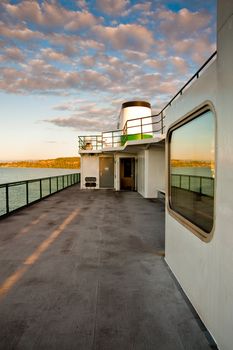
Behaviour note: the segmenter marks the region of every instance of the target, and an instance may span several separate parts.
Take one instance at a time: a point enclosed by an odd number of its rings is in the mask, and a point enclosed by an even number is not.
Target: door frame
[[[129,159],[134,160],[134,171],[133,176],[134,180],[133,189],[130,191],[137,191],[137,161],[137,157],[135,156],[125,154],[124,156],[120,156],[119,159],[119,173],[118,171],[119,177],[119,188],[120,192],[122,190],[121,185],[121,168],[122,160],[125,159]]]

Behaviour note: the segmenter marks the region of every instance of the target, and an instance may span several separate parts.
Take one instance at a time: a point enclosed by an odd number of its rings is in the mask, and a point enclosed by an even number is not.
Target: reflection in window
[[[187,122],[180,125],[171,131],[170,136],[170,207],[176,212],[195,225],[206,233],[210,233],[213,226],[214,204],[215,151],[215,124],[213,111],[206,110]]]

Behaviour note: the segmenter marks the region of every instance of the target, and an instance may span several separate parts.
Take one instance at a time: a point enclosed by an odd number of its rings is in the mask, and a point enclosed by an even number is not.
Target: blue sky
[[[197,1],[183,0],[166,1],[155,0],[151,1],[121,0],[75,0],[71,1],[59,0],[36,1],[30,0],[16,1],[2,0],[0,4],[0,100],[1,106],[0,123],[0,160],[39,159],[77,155],[77,136],[91,132],[115,129],[121,105],[125,101],[136,99],[144,99],[152,104],[153,112],[158,111],[179,89],[216,49],[216,0]]]

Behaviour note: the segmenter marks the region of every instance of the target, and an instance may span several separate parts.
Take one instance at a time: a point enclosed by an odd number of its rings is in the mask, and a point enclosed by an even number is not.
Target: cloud
[[[73,89],[77,91],[88,90],[95,90],[101,92],[103,89],[107,89],[111,84],[109,78],[96,71],[89,69],[78,72],[74,70],[67,71],[59,69],[43,60],[44,59],[34,59],[25,64],[22,65],[23,69],[9,68],[2,68],[1,73],[2,81],[0,85],[0,89],[10,92],[21,93],[49,92],[58,93],[68,91]]]
[[[45,119],[44,122],[50,123],[62,127],[66,127],[81,131],[93,131],[112,130],[116,128],[118,114],[120,106],[113,106],[103,107],[99,106],[97,102],[91,102],[87,100],[76,100],[78,99],[65,102],[59,106],[55,106],[56,110],[66,111],[66,110],[75,112],[70,115],[66,116],[60,116],[53,118],[49,119]]]
[[[87,0],[77,0],[76,3],[79,8],[83,9],[88,10],[88,5],[86,1]]]
[[[125,9],[129,2],[128,0],[97,0],[96,3],[98,8],[104,13],[109,14],[107,15],[117,16],[121,15],[121,14]]]
[[[132,5],[126,10],[122,13],[122,16],[125,17],[129,15],[134,12],[139,12],[142,17],[148,16],[152,14],[152,12],[150,12],[152,4],[150,1],[147,1],[140,3],[133,5]],[[142,19],[145,20],[145,19],[146,18]]]
[[[124,50],[124,55],[128,60],[136,62],[142,62],[147,59],[147,54],[143,52],[131,50]]]
[[[80,61],[82,65],[84,65],[86,67],[94,67],[95,65],[95,63],[96,61],[94,56],[83,56]]]
[[[65,29],[71,31],[75,31],[79,29],[85,28],[89,28],[101,21],[99,20],[97,20],[95,16],[94,16],[90,13],[86,11],[82,11],[82,12],[77,13],[74,15],[72,20],[67,20],[67,22],[65,25]]]
[[[110,130],[116,127],[115,123],[112,123],[106,120],[97,120],[88,115],[88,119],[85,115],[85,117],[79,117],[78,115],[74,115],[74,116],[63,118],[64,117],[59,117],[52,119],[43,121],[48,122],[57,126],[64,127],[72,128],[79,131],[93,132],[94,131],[98,132],[106,130]]]
[[[5,62],[3,61],[7,62],[11,61],[16,62],[24,62],[25,58],[25,56],[19,48],[15,47],[8,47],[10,48],[6,48],[4,52],[0,58],[0,61]]]
[[[191,60],[200,65],[201,64],[216,50],[216,46],[215,43],[211,43],[208,37],[204,35],[198,41],[193,38],[186,39],[178,41],[177,41],[175,47],[174,45],[174,50],[179,56],[183,55],[184,56],[189,57],[189,62],[191,58]]]
[[[167,62],[164,58],[164,60],[156,59],[146,59],[144,63],[148,66],[153,69],[160,70],[164,70],[167,64]]]
[[[14,5],[8,3],[3,5],[7,13],[13,17],[17,18],[22,21],[31,22],[43,27],[49,28],[53,27],[57,27],[64,28],[70,31],[75,31],[79,29],[88,28],[100,22],[100,19],[98,19],[92,14],[86,10],[78,11],[72,11],[68,10],[63,7],[59,6],[57,2],[49,2],[45,1],[41,3],[34,1],[28,0],[24,0],[19,3]]]
[[[0,75],[0,89],[6,92],[22,94],[40,94],[46,96],[54,94],[64,97],[80,96],[79,98],[59,103],[53,107],[56,116],[50,119],[46,118],[47,122],[63,127],[70,127],[79,130],[98,130],[116,128],[115,122],[122,102],[133,99],[144,99],[155,102],[156,107],[165,104],[214,50],[213,21],[209,13],[203,10],[196,11],[193,2],[188,9],[184,8],[177,12],[171,10],[166,7],[167,1],[147,1],[99,0],[91,7],[92,2],[83,0],[73,0],[72,5],[56,0],[31,0],[11,1],[5,0],[0,4],[1,10],[0,29],[3,39],[0,43],[2,57]],[[184,0],[179,3],[187,6]],[[103,102],[107,104],[102,108]]]
[[[178,71],[179,74],[186,74],[188,71],[188,65],[186,61],[183,58],[176,56],[172,57],[169,57],[168,60],[169,64],[173,66],[171,67],[176,70],[174,71]]]
[[[82,88],[91,89],[95,89],[100,90],[108,87],[111,83],[111,81],[106,77],[100,73],[96,71],[92,70],[89,69],[80,73],[81,81],[81,86]]]
[[[171,38],[178,38],[180,39],[184,37],[193,36],[194,32],[198,32],[203,29],[207,27],[211,19],[211,15],[206,12],[192,12],[185,8],[180,9],[177,13],[170,10],[164,8],[156,12],[156,16],[160,21],[160,29],[165,36]]]
[[[47,61],[47,60],[50,61],[54,62],[55,61],[59,61],[63,62],[67,60],[69,58],[64,53],[56,51],[50,48],[44,48],[46,49],[41,49],[41,54],[43,59]]]
[[[45,36],[41,33],[37,31],[33,31],[27,28],[22,25],[10,26],[7,27],[3,22],[0,22],[0,31],[2,36],[7,38],[20,40],[25,42],[29,40],[36,39],[43,39],[44,37]]]
[[[120,24],[119,26],[113,27],[95,26],[93,32],[99,40],[103,40],[107,46],[113,47],[115,49],[120,50],[125,49],[145,52],[151,49],[151,48],[154,43],[153,35],[148,29],[140,25],[134,24]]]

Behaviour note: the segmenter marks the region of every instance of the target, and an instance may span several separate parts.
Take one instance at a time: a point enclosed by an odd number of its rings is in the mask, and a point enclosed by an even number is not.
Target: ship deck
[[[0,221],[0,349],[18,349],[22,350],[43,349],[87,350],[91,349],[108,350],[148,349],[159,350],[210,349],[205,333],[184,297],[163,258],[164,246],[164,204],[158,200],[143,199],[137,192],[117,192],[109,190],[82,191],[75,185],[40,202],[22,210]]]

